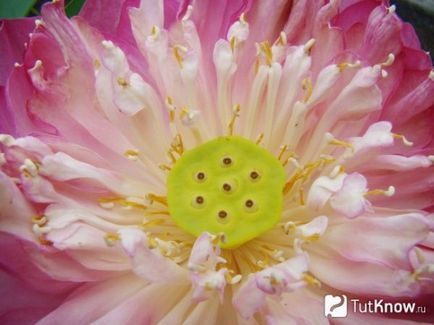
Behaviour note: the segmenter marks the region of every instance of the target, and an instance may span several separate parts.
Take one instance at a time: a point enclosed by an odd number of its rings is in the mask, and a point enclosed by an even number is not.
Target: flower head
[[[332,292],[363,300],[380,297],[387,301],[423,299],[433,293],[433,154],[433,75],[430,57],[421,50],[412,27],[402,22],[385,2],[370,0],[344,1],[250,1],[246,0],[196,1],[147,0],[121,1],[88,0],[79,16],[68,21],[63,12],[63,0],[46,4],[36,25],[31,21],[3,21],[0,38],[8,41],[2,51],[0,111],[0,222],[4,289],[21,296],[2,295],[10,301],[2,318],[12,321],[25,311],[27,322],[52,323],[78,323],[173,324],[316,323],[329,322],[323,315],[323,296]],[[349,322],[364,322],[367,316],[350,311]],[[393,315],[408,319],[413,315]]]

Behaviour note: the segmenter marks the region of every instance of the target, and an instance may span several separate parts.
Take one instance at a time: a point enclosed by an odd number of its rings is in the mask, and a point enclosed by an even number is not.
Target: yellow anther
[[[138,160],[139,154],[140,152],[138,150],[134,149],[129,149],[124,152],[124,156],[128,158],[129,160],[136,161]]]
[[[181,155],[184,153],[184,147],[182,138],[180,134],[177,134],[174,139],[171,145],[172,150],[178,154]]]
[[[182,53],[183,53],[187,52],[187,48],[183,46],[179,45],[175,45],[173,48],[173,52],[175,57],[178,64],[181,69],[183,68],[183,58]]]
[[[141,225],[142,229],[146,230],[145,229],[145,228],[153,226],[159,226],[163,224],[164,224],[164,220],[160,219],[149,220],[145,219],[142,223]],[[153,213],[151,212],[148,214],[152,215]]]
[[[42,227],[42,226],[46,225],[47,221],[47,218],[43,215],[36,215],[32,216],[32,219],[31,219],[33,223],[37,224],[37,225]]]
[[[176,158],[173,152],[173,150],[171,147],[168,151],[168,155],[172,163],[175,163],[176,162]]]
[[[388,197],[390,197],[394,195],[395,193],[395,187],[393,186],[388,186],[390,187],[386,190],[378,189],[371,190],[365,193],[364,195],[365,197],[369,195],[384,195]]]
[[[316,287],[320,287],[321,286],[321,282],[317,279],[311,275],[307,273],[304,273],[303,276],[303,280],[308,284]]]
[[[118,85],[122,87],[123,88],[125,88],[129,86],[129,85],[128,81],[124,78],[122,77],[118,77],[117,81]]]
[[[398,139],[402,140],[403,144],[406,146],[413,146],[413,142],[409,141],[404,135],[398,134],[393,134],[393,137]]]
[[[230,47],[232,51],[233,53],[235,49],[237,44],[237,40],[235,36],[232,36],[229,41]]]
[[[151,35],[152,39],[156,40],[158,37],[160,33],[160,30],[158,26],[154,25],[153,25],[151,29]]]
[[[102,207],[113,207],[115,203],[121,205],[119,206],[134,208],[145,209],[148,207],[139,201],[141,200],[137,200],[134,198],[127,198],[127,199],[120,197],[102,197],[98,199],[98,201]]]
[[[300,205],[303,205],[301,206],[305,205],[304,193],[303,189],[299,189],[299,199]]]
[[[165,206],[167,206],[167,198],[164,196],[159,196],[155,194],[151,193],[150,193],[146,195],[146,197],[150,202],[152,205],[155,202],[157,202]]]
[[[267,65],[271,66],[271,65],[273,61],[273,56],[271,47],[268,41],[264,41],[264,42],[259,43],[259,47],[263,53],[264,53]]]
[[[323,157],[318,160],[310,163],[308,164],[303,168],[298,171],[289,179],[285,185],[283,190],[283,194],[287,194],[293,187],[298,181],[306,182],[309,178],[312,173],[317,169],[322,167],[334,161],[334,159],[332,158],[327,157]]]
[[[329,142],[330,145],[334,145],[344,147],[350,149],[351,149],[352,152],[354,152],[354,147],[351,143],[336,139],[331,139]]]
[[[148,248],[152,249],[158,247],[158,241],[153,237],[149,235],[148,234],[147,240],[148,238]]]
[[[176,110],[173,104],[173,100],[172,97],[168,96],[165,101],[167,107],[169,112],[169,120],[172,124],[175,120],[175,112]]]
[[[283,156],[288,149],[288,146],[287,145],[283,145],[282,147],[281,145],[281,151],[280,151],[278,156],[278,160],[281,160]]]
[[[101,61],[99,59],[95,59],[94,62],[94,67],[97,71],[101,66]]]
[[[239,117],[240,107],[240,106],[241,105],[238,104],[234,105],[231,119],[230,120],[228,126],[228,135],[233,135],[234,130],[234,126],[236,118]]]
[[[115,233],[106,233],[104,237],[105,243],[106,241],[107,246],[114,246],[120,239],[120,238],[119,234]]]
[[[296,229],[296,224],[294,222],[290,221],[282,225],[282,227],[286,235],[287,235],[294,232]]]
[[[260,133],[257,138],[255,142],[258,146],[262,141],[264,137],[264,133]]]
[[[166,164],[161,164],[158,166],[161,170],[166,171],[170,171],[171,169],[171,167]]]
[[[312,49],[316,41],[314,40],[316,39],[310,39],[304,46],[304,52],[308,55],[310,55]]]
[[[304,78],[302,82],[302,87],[306,92],[305,96],[303,98],[303,102],[306,103],[310,98],[313,92],[313,87],[310,79],[308,78]]]
[[[182,119],[187,118],[189,116],[190,112],[188,108],[189,107],[185,107],[185,106],[181,108],[180,117]]]

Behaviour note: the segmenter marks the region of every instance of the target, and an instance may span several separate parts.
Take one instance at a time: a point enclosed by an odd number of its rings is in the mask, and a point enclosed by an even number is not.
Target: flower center
[[[171,170],[168,176],[167,187],[167,196],[169,211],[175,222],[182,228],[193,235],[198,236],[205,231],[218,235],[222,235],[223,241],[222,248],[234,248],[274,227],[280,218],[282,207],[283,196],[282,192],[285,182],[285,172],[280,162],[267,151],[250,141],[236,136],[226,136],[217,138],[184,153]]]

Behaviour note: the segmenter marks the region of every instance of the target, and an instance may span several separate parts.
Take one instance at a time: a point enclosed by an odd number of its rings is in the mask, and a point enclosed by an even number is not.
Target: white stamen
[[[5,164],[6,162],[5,154],[4,153],[0,153],[0,166]]]
[[[27,158],[26,160],[25,158],[23,165],[21,165],[19,169],[21,173],[25,173],[27,172],[30,176],[34,177],[38,175],[38,166],[31,160]]]
[[[383,78],[386,78],[388,76],[388,72],[385,70],[381,70],[381,74]]]
[[[383,63],[380,65],[385,66],[390,66],[394,63],[395,59],[395,57],[393,53],[390,53],[388,56],[387,60]]]
[[[34,224],[32,228],[33,232],[37,234],[38,235],[42,235],[47,233],[51,231],[51,227],[44,226],[42,227],[37,224]]]
[[[231,278],[230,284],[235,284],[240,282],[242,278],[242,275],[240,274],[235,275],[232,279]]]
[[[15,142],[15,138],[7,134],[0,134],[0,143],[1,143],[7,147],[9,147]]]
[[[390,197],[394,195],[395,193],[395,187],[393,186],[389,186],[388,190],[384,192],[384,195],[388,197]]]
[[[106,209],[110,209],[114,207],[114,203],[112,202],[99,202],[99,204],[102,208]]]
[[[18,68],[23,66],[24,65],[17,62],[15,62],[14,65],[15,68]]]
[[[307,54],[309,54],[316,41],[313,38],[309,40],[304,46],[304,52]]]
[[[391,14],[395,13],[396,9],[396,6],[394,5],[392,5],[387,9],[389,14]]]
[[[35,23],[36,28],[40,27],[45,26],[45,24],[42,19],[37,19],[36,18]]]
[[[184,22],[190,19],[193,11],[193,6],[191,5],[190,4],[187,8],[186,12],[183,18],[182,19],[183,23]]]
[[[434,80],[434,70],[431,70],[429,74],[429,78],[432,80]]]
[[[334,179],[335,178],[342,172],[342,166],[340,165],[338,165],[334,167],[330,174],[329,173],[330,178]]]

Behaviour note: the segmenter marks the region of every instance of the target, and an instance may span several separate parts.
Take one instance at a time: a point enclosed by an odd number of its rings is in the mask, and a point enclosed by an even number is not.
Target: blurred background
[[[391,0],[391,4],[395,4],[397,8],[397,13],[403,20],[411,23],[414,27],[421,41],[423,48],[431,53],[431,58],[434,59],[434,0]],[[43,3],[50,1],[48,0],[0,0],[0,18],[12,18],[28,16],[38,16]],[[65,0],[65,9],[68,16],[72,16],[77,15],[85,0]]]

